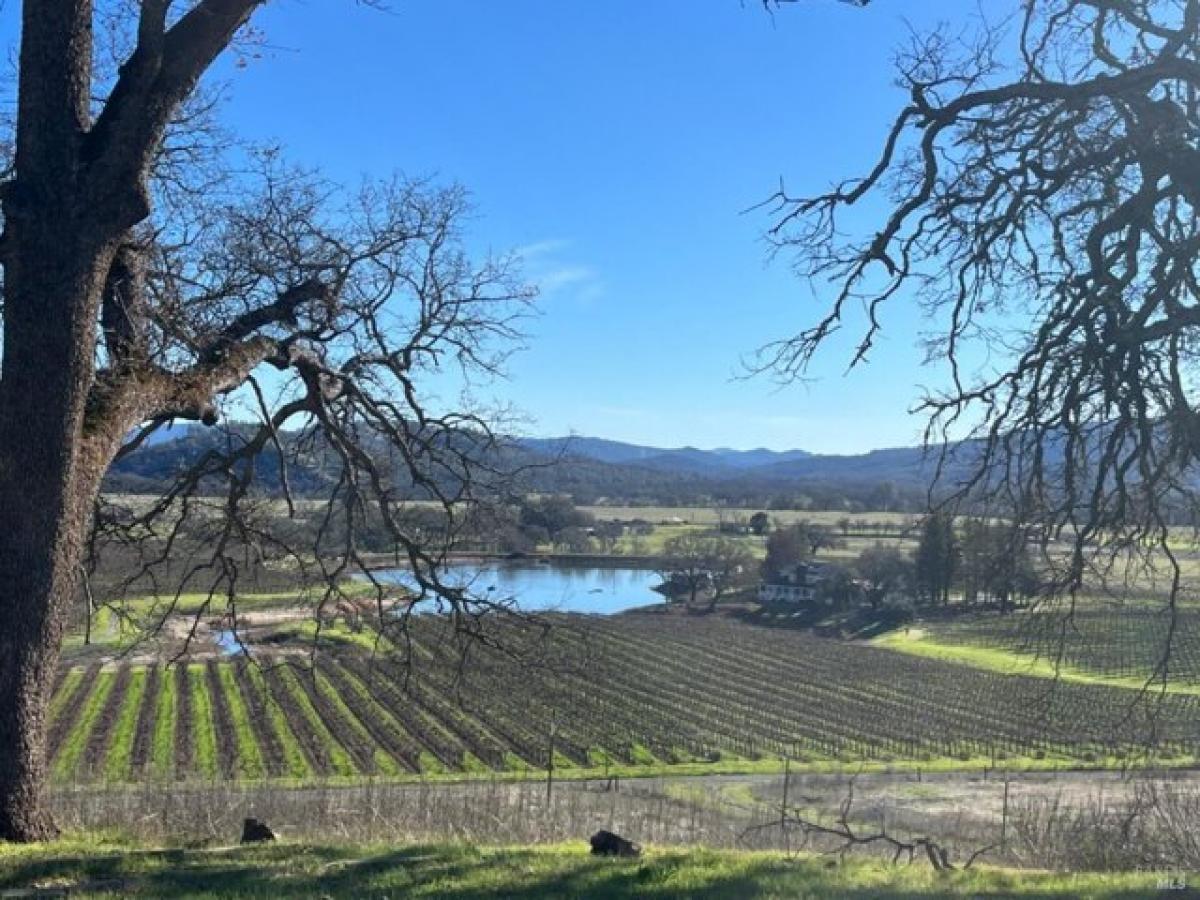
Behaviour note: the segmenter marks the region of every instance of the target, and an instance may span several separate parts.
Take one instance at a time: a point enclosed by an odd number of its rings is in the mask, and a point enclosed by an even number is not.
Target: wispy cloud
[[[562,239],[548,239],[517,247],[515,253],[527,262],[543,257],[557,253],[569,247],[570,242]]]
[[[594,302],[604,295],[604,284],[600,272],[593,266],[571,259],[568,252],[572,242],[561,239],[548,239],[519,247],[516,252],[524,264],[526,277],[537,286],[542,299],[571,298],[585,305]]]

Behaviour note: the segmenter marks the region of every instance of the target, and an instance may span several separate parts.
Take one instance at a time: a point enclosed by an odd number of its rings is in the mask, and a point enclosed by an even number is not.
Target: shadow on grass
[[[789,862],[777,857],[691,851],[660,851],[643,860],[592,859],[584,849],[504,850],[419,845],[398,850],[281,845],[272,847],[211,850],[56,852],[52,849],[7,860],[0,854],[0,898],[8,891],[44,887],[67,891],[72,898],[96,896],[207,898],[306,898],[435,897],[447,900],[497,900],[508,897],[549,898],[667,898],[844,897],[850,900],[981,896],[1062,897],[1078,896],[1068,888],[1040,887],[1008,873],[980,883],[973,874],[913,887],[898,869],[895,888],[876,870],[832,867],[823,860]],[[1145,890],[1098,890],[1088,895],[1115,899],[1145,896]],[[861,882],[855,875],[856,870],[869,873]]]

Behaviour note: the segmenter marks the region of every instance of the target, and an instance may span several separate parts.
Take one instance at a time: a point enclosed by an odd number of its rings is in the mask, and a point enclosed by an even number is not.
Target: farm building
[[[769,577],[760,584],[758,592],[759,602],[765,604],[809,604],[817,598],[820,586],[825,578],[827,566],[812,562],[800,562],[780,573]]]

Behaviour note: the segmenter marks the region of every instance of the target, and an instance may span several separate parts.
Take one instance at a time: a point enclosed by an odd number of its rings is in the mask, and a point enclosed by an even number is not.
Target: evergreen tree
[[[927,602],[948,604],[950,589],[959,569],[960,551],[954,532],[954,520],[948,513],[936,511],[926,516],[922,524],[920,543],[914,555],[916,585],[920,594]]]

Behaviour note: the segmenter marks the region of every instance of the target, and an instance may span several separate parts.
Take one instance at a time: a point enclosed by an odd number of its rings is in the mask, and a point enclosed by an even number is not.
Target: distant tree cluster
[[[987,516],[955,517],[937,510],[909,527],[909,532],[919,531],[918,546],[911,551],[877,541],[845,564],[817,558],[821,551],[843,546],[853,526],[848,518],[838,522],[839,535],[825,526],[804,521],[774,528],[768,536],[766,557],[760,566],[761,576],[769,582],[785,576],[800,563],[812,560],[821,563],[819,598],[828,605],[840,607],[861,605],[877,612],[891,602],[908,608],[948,606],[956,594],[964,606],[994,607],[1004,614],[1040,594],[1045,586],[1030,551],[1034,536],[1027,525]]]
[[[935,512],[925,518],[922,526],[920,543],[914,555],[914,577],[917,594],[927,602],[945,604],[949,602],[950,591],[958,571],[959,547],[954,532],[953,518],[945,513]]]
[[[705,608],[710,611],[731,591],[752,581],[755,574],[754,558],[742,542],[723,536],[691,531],[671,538],[665,544],[660,570],[664,578],[663,590],[669,601],[683,599],[689,607],[696,607],[703,598]]]
[[[835,548],[845,543],[828,526],[806,520],[800,520],[788,526],[778,525],[771,530],[767,539],[767,552],[763,567],[768,578],[775,577],[793,567],[798,563],[811,558],[822,550]]]

